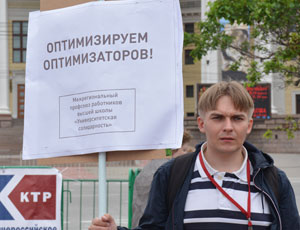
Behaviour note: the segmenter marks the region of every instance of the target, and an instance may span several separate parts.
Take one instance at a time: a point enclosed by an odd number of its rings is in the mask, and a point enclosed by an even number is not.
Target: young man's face
[[[229,96],[222,96],[217,102],[216,109],[211,111],[207,112],[201,116],[197,119],[199,130],[203,133],[205,133],[207,140],[207,145],[208,151],[212,151],[217,154],[228,153],[236,153],[241,152],[242,146],[247,136],[251,131],[253,123],[253,119],[249,117],[248,113],[237,110],[234,106],[232,100]]]

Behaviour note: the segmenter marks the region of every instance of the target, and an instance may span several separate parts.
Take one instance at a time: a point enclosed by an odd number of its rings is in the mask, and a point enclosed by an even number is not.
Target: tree
[[[260,81],[262,76],[271,73],[281,73],[286,83],[295,85],[300,87],[300,0],[239,0],[235,1],[229,0],[216,0],[209,3],[209,10],[207,13],[207,19],[198,23],[200,33],[189,34],[185,32],[185,45],[192,44],[195,46],[191,54],[194,58],[199,60],[211,50],[215,50],[219,49],[224,50],[230,48],[238,52],[239,57],[231,66],[231,70],[238,70],[247,62],[247,78],[252,86]],[[235,37],[226,30],[220,20],[226,20],[231,25],[247,25],[250,29],[250,39],[242,42],[235,42]]]

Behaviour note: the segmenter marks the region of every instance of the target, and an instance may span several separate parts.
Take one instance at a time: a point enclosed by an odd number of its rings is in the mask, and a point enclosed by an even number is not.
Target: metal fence
[[[63,179],[62,210],[62,230],[78,230],[87,229],[90,224],[92,219],[98,216],[98,180],[89,180],[83,179],[77,180]],[[129,169],[129,176],[128,180],[120,179],[113,179],[107,180],[107,212],[113,216],[117,224],[118,225],[131,227],[133,191],[134,183],[136,177],[140,171],[140,169],[133,170]]]
[[[62,219],[63,223],[62,228],[64,230],[78,230],[87,229],[90,224],[92,219],[98,216],[98,180],[63,180],[62,212]],[[128,226],[128,198],[129,188],[128,184],[129,180],[107,180],[107,204],[108,212],[114,217],[117,224],[119,225]]]
[[[132,219],[133,211],[132,207],[133,197],[134,186],[135,180],[138,174],[140,173],[141,169],[138,168],[134,170],[132,169],[129,170],[129,183],[128,190],[129,188],[128,201],[128,228],[130,229],[132,226]]]

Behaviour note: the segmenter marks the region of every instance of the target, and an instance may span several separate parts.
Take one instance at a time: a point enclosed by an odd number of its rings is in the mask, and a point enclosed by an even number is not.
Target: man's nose
[[[224,122],[224,131],[228,131],[226,132],[231,131],[233,130],[232,122],[230,118],[226,118]]]

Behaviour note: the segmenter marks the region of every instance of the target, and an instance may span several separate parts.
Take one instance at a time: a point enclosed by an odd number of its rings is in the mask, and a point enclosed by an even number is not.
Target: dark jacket
[[[136,228],[136,230],[143,229],[156,230],[160,229],[173,230],[183,230],[184,209],[187,196],[197,154],[199,153],[202,144],[198,145],[194,154],[193,164],[180,190],[177,194],[173,204],[172,210],[169,213],[167,202],[168,181],[170,176],[170,171],[173,161],[172,159],[160,167],[155,174],[152,184],[146,209],[140,221],[140,226]],[[253,167],[253,178],[255,186],[262,192],[264,193],[269,204],[272,216],[274,220],[271,226],[270,230],[300,230],[300,224],[299,215],[296,204],[294,192],[286,175],[282,170],[279,170],[279,188],[280,200],[277,201],[274,194],[264,176],[264,169],[273,165],[273,161],[270,156],[260,151],[250,144],[245,141],[244,145],[248,152],[251,163]],[[127,229],[122,227],[118,227],[118,230]]]

